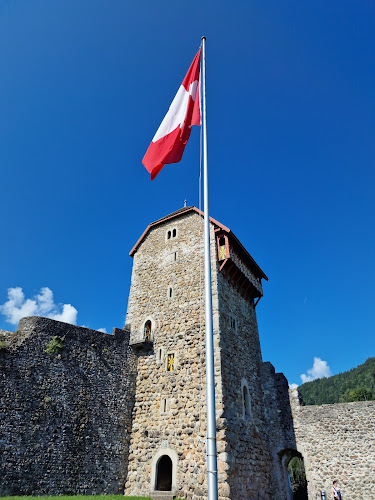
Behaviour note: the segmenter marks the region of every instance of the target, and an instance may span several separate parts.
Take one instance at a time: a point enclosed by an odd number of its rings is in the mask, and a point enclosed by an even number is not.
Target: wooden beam
[[[237,285],[238,292],[241,294],[244,287],[247,286],[248,281],[246,277],[242,273],[242,277],[241,279]]]
[[[226,266],[224,270],[223,276],[225,277],[229,274],[231,270],[234,265],[232,261],[230,259],[229,265]]]
[[[228,260],[229,259],[225,259],[221,265],[219,269],[219,272],[221,272]]]
[[[237,273],[241,273],[239,269],[239,268],[236,267],[238,266],[233,266],[232,268],[234,267],[235,268],[234,272],[232,272],[230,277],[229,278],[229,283],[233,284],[234,280],[234,278],[239,274]]]
[[[243,279],[245,277],[246,280],[246,278],[241,271],[239,269],[240,273],[236,280],[234,280],[233,284],[236,288],[241,279]]]
[[[251,282],[248,279],[248,283],[247,285],[243,290],[243,297],[246,299],[247,294],[249,290],[252,286]]]
[[[247,300],[252,299],[252,301],[255,297],[255,293],[254,292],[256,291],[252,285],[249,290],[247,296]]]

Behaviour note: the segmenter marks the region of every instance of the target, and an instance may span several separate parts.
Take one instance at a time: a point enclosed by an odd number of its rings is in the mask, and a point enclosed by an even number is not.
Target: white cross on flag
[[[176,163],[180,161],[191,132],[192,125],[201,125],[201,118],[199,94],[200,62],[201,50],[199,50],[194,59],[168,111],[154,137],[142,161],[143,164],[151,175],[151,181],[155,178],[164,166],[165,164]]]

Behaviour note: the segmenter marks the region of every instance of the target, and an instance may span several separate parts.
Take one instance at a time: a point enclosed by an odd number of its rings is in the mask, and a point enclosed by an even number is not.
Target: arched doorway
[[[293,500],[308,500],[307,485],[306,477],[303,458],[295,455],[289,462],[287,469],[290,480],[291,488],[292,490]]]
[[[288,500],[308,500],[307,483],[305,470],[303,457],[301,453],[294,449],[283,449],[279,454],[286,483],[287,495]]]
[[[171,458],[167,455],[163,455],[159,460],[157,464],[156,479],[156,490],[161,491],[172,491],[172,462]]]

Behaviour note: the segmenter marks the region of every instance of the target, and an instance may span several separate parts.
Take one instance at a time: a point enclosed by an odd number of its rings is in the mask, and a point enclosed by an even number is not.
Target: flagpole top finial
[[[206,37],[204,36],[201,37],[202,40],[206,40]]]

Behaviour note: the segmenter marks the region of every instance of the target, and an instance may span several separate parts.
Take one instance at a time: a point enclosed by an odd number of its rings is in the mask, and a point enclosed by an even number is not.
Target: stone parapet
[[[7,336],[9,343],[7,347],[0,350],[0,495],[20,495],[33,494],[44,495],[81,493],[85,494],[122,492],[127,468],[129,441],[133,403],[136,360],[129,346],[129,333],[117,328],[112,335],[40,317],[29,317],[21,320],[16,333]]]

